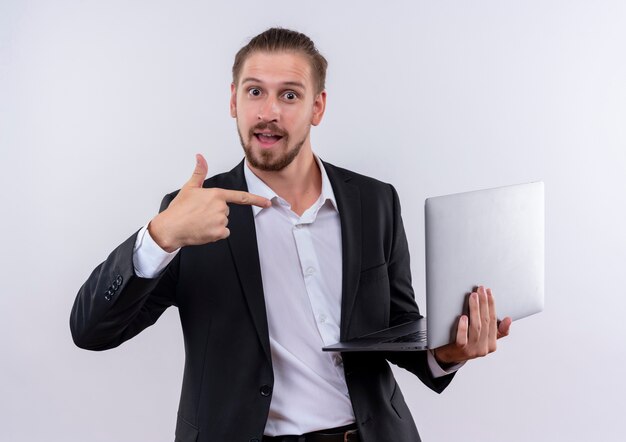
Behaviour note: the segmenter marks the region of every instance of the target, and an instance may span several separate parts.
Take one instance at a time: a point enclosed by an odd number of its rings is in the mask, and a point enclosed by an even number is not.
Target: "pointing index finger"
[[[231,203],[242,205],[252,205],[257,206],[262,208],[266,208],[271,206],[271,201],[261,196],[249,193],[250,192],[231,190],[223,189],[222,194],[226,202]]]

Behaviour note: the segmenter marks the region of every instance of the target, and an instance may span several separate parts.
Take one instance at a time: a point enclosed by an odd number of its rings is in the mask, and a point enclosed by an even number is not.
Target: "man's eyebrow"
[[[262,83],[260,82],[262,81],[258,79],[253,77],[245,77],[241,82],[242,84],[248,82]]]
[[[296,81],[288,81],[281,83],[281,84],[285,86],[296,87],[306,90],[306,88],[304,84],[300,82]],[[264,83],[260,79],[253,77],[246,77],[241,81],[241,85],[249,82],[256,83]]]
[[[300,82],[294,81],[289,81],[282,83],[286,86],[289,86],[301,88],[301,89],[305,90],[306,88],[304,84]]]

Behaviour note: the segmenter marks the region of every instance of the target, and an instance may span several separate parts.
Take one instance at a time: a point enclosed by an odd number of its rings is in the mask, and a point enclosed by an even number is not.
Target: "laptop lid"
[[[542,311],[544,303],[544,187],[542,182],[537,182],[436,197],[427,199],[425,203],[426,286],[429,348],[435,348],[454,341],[456,334],[456,326],[460,312],[467,313],[466,296],[480,284],[492,289],[499,319],[509,315],[514,320]]]

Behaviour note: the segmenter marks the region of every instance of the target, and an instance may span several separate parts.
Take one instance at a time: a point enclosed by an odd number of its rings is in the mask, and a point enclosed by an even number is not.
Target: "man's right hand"
[[[229,209],[227,203],[232,203],[246,205],[254,205],[264,208],[271,206],[271,201],[263,197],[246,192],[216,188],[202,188],[208,169],[207,162],[201,154],[196,154],[196,167],[191,177],[166,209],[151,220],[148,227],[149,233],[156,243],[165,251],[171,252],[183,246],[204,244],[217,241],[228,237],[231,232],[227,229]]]

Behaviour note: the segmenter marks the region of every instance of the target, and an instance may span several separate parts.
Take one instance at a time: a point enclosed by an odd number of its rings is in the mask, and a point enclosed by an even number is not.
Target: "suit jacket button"
[[[269,396],[270,395],[272,391],[272,387],[271,386],[266,384],[267,385],[262,385],[260,389],[260,394],[265,397]]]

